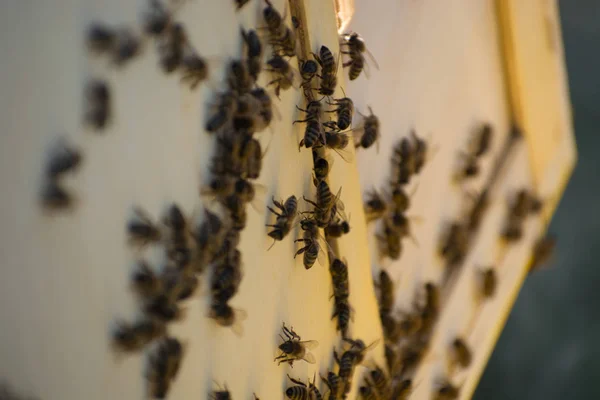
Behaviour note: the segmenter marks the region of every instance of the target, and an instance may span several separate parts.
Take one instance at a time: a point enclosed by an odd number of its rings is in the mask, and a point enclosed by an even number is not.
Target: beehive
[[[211,79],[194,91],[159,70],[154,42],[146,41],[142,55],[119,69],[85,47],[85,32],[94,20],[138,29],[146,4],[113,0],[105,2],[68,2],[5,5],[0,18],[8,33],[0,40],[3,55],[1,123],[2,129],[3,238],[1,247],[5,275],[0,292],[2,329],[0,377],[20,392],[45,399],[98,398],[139,398],[145,396],[143,353],[119,359],[111,349],[110,330],[116,318],[132,319],[138,310],[128,286],[131,265],[140,257],[159,264],[159,249],[141,254],[127,246],[125,227],[133,205],[141,205],[157,220],[171,202],[177,202],[188,216],[200,213],[207,200],[198,196],[199,187],[209,179],[209,164],[216,140],[203,130],[213,92],[223,86],[223,64],[241,54],[239,28],[261,27],[263,2],[253,0],[237,13],[232,2],[179,1],[175,18],[185,25],[195,49],[210,60]],[[350,29],[360,32],[381,68],[370,67],[370,78],[349,82],[340,68],[338,98],[342,87],[363,114],[370,105],[383,124],[378,149],[359,150],[348,164],[331,151],[335,162],[328,180],[334,192],[340,187],[352,230],[333,246],[350,268],[350,302],[355,312],[349,336],[378,344],[368,351],[367,361],[384,365],[383,342],[372,276],[384,267],[399,283],[396,294],[399,309],[407,309],[424,281],[442,282],[444,269],[436,250],[445,224],[468,207],[465,191],[481,192],[496,165],[502,165],[493,187],[493,201],[466,260],[444,289],[442,310],[428,351],[414,377],[413,398],[428,398],[440,377],[462,386],[461,397],[471,395],[527,270],[532,243],[544,230],[576,159],[555,2],[496,2],[491,1],[370,3],[358,0]],[[302,90],[288,90],[275,100],[277,117],[259,139],[267,151],[258,183],[267,188],[258,213],[248,206],[248,222],[240,241],[245,273],[240,289],[230,304],[247,312],[242,337],[206,318],[209,299],[206,278],[194,298],[188,301],[186,319],[170,326],[169,333],[187,343],[183,365],[168,395],[174,399],[201,397],[225,382],[235,398],[279,399],[288,385],[286,374],[305,381],[333,366],[332,347],[341,345],[332,314],[330,278],[327,266],[317,265],[306,271],[299,257],[294,259],[296,232],[272,247],[264,225],[272,220],[264,210],[271,198],[314,196],[311,151],[297,151],[304,127],[291,124],[302,115],[295,107],[304,105]],[[394,262],[378,257],[374,224],[365,224],[362,199],[366,190],[385,188],[389,175],[392,147],[413,128],[429,142],[432,150],[423,171],[406,189],[414,194],[408,215],[416,217],[413,232],[418,244],[404,240],[402,258]],[[48,213],[39,206],[39,193],[48,152],[58,137],[65,137],[83,151],[84,163],[67,183],[79,200],[70,212]],[[273,1],[274,8],[299,17],[304,44],[313,51],[326,44],[337,55],[339,47],[334,3],[326,1],[307,0],[300,2]],[[508,198],[520,187],[534,188],[548,203],[541,218],[528,220],[523,241],[507,248],[497,241]],[[491,152],[483,159],[481,175],[464,187],[451,180],[461,150],[476,127],[483,122],[491,123],[495,132]],[[84,86],[92,78],[107,79],[113,95],[111,127],[98,134],[82,124]],[[318,340],[317,364],[296,363],[293,369],[274,363],[282,321],[293,326],[303,339]],[[446,365],[447,345],[457,334],[465,337],[475,353],[472,367],[449,374]],[[473,300],[476,269],[494,264],[500,281],[495,298],[484,303]],[[524,138],[512,146],[507,158],[501,154],[513,123],[524,132]],[[355,398],[363,368],[357,372],[350,398]],[[262,75],[260,82],[263,86],[271,79]]]

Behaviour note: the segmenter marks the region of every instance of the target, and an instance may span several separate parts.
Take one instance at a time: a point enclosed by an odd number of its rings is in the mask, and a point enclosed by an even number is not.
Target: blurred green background
[[[564,0],[559,2],[579,160],[549,230],[559,237],[557,252],[549,269],[537,272],[527,278],[474,396],[475,400],[504,399],[600,399],[600,267],[593,256],[600,248],[600,216],[595,208],[600,205],[600,137],[597,132],[600,125],[600,0]]]

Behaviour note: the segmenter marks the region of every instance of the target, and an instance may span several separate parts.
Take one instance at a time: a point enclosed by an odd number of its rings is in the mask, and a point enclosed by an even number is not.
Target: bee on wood
[[[297,106],[296,107],[297,109],[306,113],[306,118],[303,120],[294,120],[293,124],[313,121],[320,122],[323,115],[323,111],[321,102],[315,100],[309,102],[306,107],[306,109],[303,109]]]
[[[219,386],[218,390],[212,391],[209,395],[210,399],[215,400],[231,400],[232,398],[226,384],[225,383],[223,388],[220,388]]]
[[[370,386],[368,382],[367,383],[367,384],[359,387],[359,398],[365,400],[379,400],[378,394],[377,393],[375,389]]]
[[[301,341],[301,337],[291,328],[287,328],[284,323],[282,327],[282,332],[285,337],[279,335],[283,342],[279,347],[281,354],[273,360],[278,362],[279,366],[283,361],[293,367],[293,362],[296,361],[303,360],[310,364],[314,364],[316,361],[314,355],[309,351],[318,346],[318,342],[313,340],[307,341]]]
[[[474,157],[479,158],[486,154],[489,150],[491,146],[492,141],[493,129],[489,123],[486,123],[481,126],[472,139],[470,145],[470,152]]]
[[[386,256],[393,260],[399,260],[402,250],[401,237],[398,230],[392,229],[385,224],[384,223],[383,232],[377,234],[376,236],[378,243],[380,253],[384,256]]]
[[[449,382],[442,382],[436,390],[433,398],[435,400],[451,400],[458,399],[460,393],[460,389],[456,387]]]
[[[134,292],[143,299],[146,298],[151,298],[159,294],[162,288],[162,283],[160,279],[146,261],[140,260],[136,265],[131,277],[131,287]]]
[[[414,147],[410,139],[405,137],[400,140],[394,148],[392,158],[392,186],[401,186],[409,183],[411,178],[415,171],[415,164]]]
[[[340,400],[342,397],[344,388],[343,387],[343,383],[339,377],[333,372],[329,371],[326,377],[320,376],[322,381],[325,383],[328,388],[328,392],[329,394],[328,398],[331,400]]]
[[[355,366],[359,364],[357,357],[357,353],[353,351],[346,351],[342,353],[341,358],[338,354],[334,349],[334,358],[338,365],[338,375],[341,380],[346,383],[345,388],[345,393],[351,385],[351,381]]]
[[[318,93],[325,96],[333,96],[337,83],[337,66],[338,64],[335,59],[332,52],[325,46],[320,46],[319,55],[313,53],[313,56],[321,67],[321,75],[320,86],[318,90]]]
[[[313,156],[315,160],[314,163],[314,176],[315,180],[320,181],[326,179],[329,173],[330,169],[333,165],[333,159],[327,156],[323,157],[318,154],[317,152],[313,151]]]
[[[325,132],[325,143],[326,147],[333,150],[345,161],[349,163],[353,161],[353,155],[349,151],[345,150],[351,140],[349,134],[337,131],[329,130]]]
[[[333,297],[339,300],[340,299],[348,298],[349,294],[349,287],[348,270],[347,263],[337,258],[334,258],[331,263],[329,269],[332,281],[333,291]]]
[[[90,50],[100,53],[107,53],[111,51],[116,41],[116,34],[114,30],[110,27],[96,22],[91,25],[88,29],[87,34],[87,44]]]
[[[336,238],[340,238],[341,236],[350,232],[350,226],[349,221],[344,220],[338,217],[331,221],[330,222],[327,227],[324,228],[324,230],[326,237]]]
[[[244,310],[231,308],[227,303],[221,302],[213,302],[210,307],[209,318],[214,319],[217,324],[224,327],[231,327],[233,332],[238,336],[242,336],[243,332],[243,327],[242,322],[247,318],[247,314]]]
[[[449,266],[455,266],[461,263],[464,259],[468,250],[469,244],[469,236],[467,228],[463,224],[455,222],[450,225],[443,236],[439,247],[439,251],[443,258],[445,259]]]
[[[386,341],[385,346],[385,351],[384,353],[386,361],[386,365],[392,376],[394,376],[397,369],[398,364],[399,360],[398,353],[396,349],[393,345]]]
[[[306,202],[314,206],[314,210],[305,212],[305,213],[312,214],[314,219],[316,222],[318,227],[324,228],[328,226],[331,221],[333,216],[337,213],[343,214],[345,207],[340,199],[341,191],[341,186],[340,188],[335,196],[334,196],[325,180],[318,181],[314,181],[317,187],[317,194],[316,192],[317,201],[314,202],[304,197],[303,198]],[[341,216],[345,219],[345,214]],[[335,210],[335,214],[331,212]]]
[[[274,241],[281,241],[289,232],[297,216],[297,197],[293,195],[288,197],[285,202],[276,201],[273,197],[272,199],[273,205],[279,209],[280,213],[269,206],[267,206],[268,210],[276,216],[276,221],[274,225],[265,225],[274,229],[268,232],[268,236],[274,239]]]
[[[318,73],[318,63],[313,60],[300,60],[300,74],[303,80],[301,86],[304,88],[311,88],[311,83],[314,78]]]
[[[357,339],[355,340],[345,337],[344,336],[343,341],[351,345],[350,349],[345,352],[352,352],[356,359],[356,363],[359,364],[363,362],[366,352],[370,349],[377,345],[379,341],[376,340],[367,346],[362,339]]]
[[[157,345],[153,352],[149,353],[146,368],[145,377],[148,383],[148,392],[152,398],[164,398],[169,388],[171,381],[175,379],[180,368],[185,349],[184,345],[178,339],[169,337],[164,337]]]
[[[498,282],[497,281],[497,276],[495,271],[493,267],[491,267],[480,271],[479,270],[480,290],[481,295],[485,298],[490,298],[495,295]]]
[[[529,214],[537,215],[541,210],[543,206],[543,202],[533,194],[529,192],[525,189],[520,189],[516,194],[509,205],[509,217],[516,219],[523,219]]]
[[[299,150],[303,146],[306,148],[312,148],[319,147],[319,142],[325,140],[324,132],[322,126],[320,122],[313,120],[307,122],[304,136],[299,143]]]
[[[153,340],[166,335],[166,327],[164,323],[158,320],[145,317],[132,324],[118,320],[116,326],[112,333],[112,343],[116,350],[126,352],[132,352],[141,350],[147,344]]]
[[[366,64],[363,53],[367,54],[377,69],[380,69],[375,59],[366,47],[363,39],[357,33],[353,32],[342,36],[343,41],[342,45],[347,47],[347,51],[341,53],[346,54],[350,57],[349,61],[343,64],[343,67],[350,67],[348,76],[351,81],[357,79],[360,74],[363,70]],[[366,69],[364,73],[368,76]]]
[[[182,24],[177,23],[172,25],[167,26],[166,30],[162,36],[159,45],[159,62],[163,72],[168,74],[173,72],[181,66],[183,62],[184,56],[189,45],[187,34]]]
[[[377,285],[379,289],[379,306],[380,312],[390,312],[394,306],[395,300],[394,283],[389,275],[385,270],[381,270],[379,274],[379,281]]]
[[[387,204],[385,200],[382,195],[375,190],[372,190],[367,193],[367,198],[364,204],[364,212],[368,222],[379,219],[386,213],[387,209]]]
[[[134,213],[134,217],[127,225],[127,230],[129,237],[130,244],[137,244],[143,246],[148,243],[157,242],[161,239],[161,232],[146,211],[139,207],[134,207],[133,211]]]
[[[267,29],[269,33],[271,44],[277,44],[286,34],[287,28],[284,23],[285,15],[282,17],[280,13],[274,8],[272,4],[269,0],[265,0],[266,6],[263,10],[263,17],[267,26]]]
[[[331,113],[335,112],[337,117],[335,124],[338,130],[344,130],[351,127],[354,110],[354,105],[352,100],[348,97],[344,97],[339,99],[336,99],[332,102],[328,102],[328,104],[336,106],[336,108],[330,111],[326,111]],[[367,119],[365,119],[365,132],[367,129],[367,125],[369,125],[369,129],[373,129],[372,119],[369,120],[369,124],[367,124]],[[378,126],[378,119],[376,122]],[[376,119],[377,117],[372,116]]]
[[[206,131],[213,133],[222,128],[226,123],[230,121],[235,111],[236,106],[237,96],[233,91],[225,91],[217,95],[217,99],[215,107],[216,108],[216,112],[210,116],[205,126]]]
[[[319,233],[317,222],[311,218],[306,218],[300,222],[303,233],[303,238],[294,240],[296,242],[300,242],[304,243],[304,247],[301,248],[295,253],[294,258],[298,255],[303,254],[303,262],[305,269],[311,269],[317,259],[321,265],[325,265],[325,254],[324,252],[327,245],[326,243]]]
[[[62,140],[58,149],[51,156],[46,168],[46,175],[50,180],[54,180],[69,172],[75,172],[79,167],[83,159],[82,153],[77,148],[70,146],[66,141]]]
[[[379,118],[373,114],[371,107],[368,107],[369,111],[369,115],[365,116],[363,114],[363,127],[362,129],[363,133],[360,138],[358,142],[355,146],[356,148],[361,147],[365,149],[370,148],[375,142],[380,143],[378,142],[380,135],[380,125]]]
[[[246,60],[247,66],[249,73],[254,81],[256,81],[262,69],[262,63],[263,47],[259,37],[255,30],[250,30],[246,32],[243,28],[241,30],[242,37],[246,46]]]
[[[414,172],[415,174],[419,174],[424,166],[427,160],[429,153],[429,149],[428,142],[424,139],[417,136],[415,130],[413,129],[410,134],[413,142]]]
[[[149,10],[145,13],[143,21],[143,30],[147,35],[154,36],[159,36],[163,34],[171,23],[172,17],[169,11],[161,4],[159,0],[149,0]]]
[[[334,298],[334,311],[332,315],[332,319],[337,318],[336,329],[341,332],[342,337],[346,337],[349,325],[350,320],[353,319],[353,310],[351,307],[347,297],[341,297],[337,298]]]
[[[320,399],[322,398],[321,394],[316,386],[313,377],[313,382],[308,381],[308,385],[298,380],[291,378],[288,373],[288,378],[297,386],[292,386],[286,389],[285,393],[287,397],[292,400],[312,400],[314,395],[314,399]]]
[[[474,232],[479,228],[482,219],[490,205],[489,193],[487,189],[484,189],[476,199],[467,217],[467,228],[469,232]]]
[[[450,348],[451,356],[454,362],[463,368],[466,368],[470,366],[472,359],[472,353],[471,351],[463,339],[457,338],[452,341]]]
[[[410,200],[416,191],[417,188],[416,185],[413,191],[409,196],[401,187],[394,187],[392,191],[391,198],[393,204],[395,208],[396,212],[403,213],[407,211],[410,206]]]
[[[166,246],[169,259],[173,260],[180,267],[186,266],[190,262],[191,256],[191,249],[188,242],[188,224],[184,215],[180,208],[175,204],[171,204],[166,215],[164,216],[163,221],[164,225],[169,228],[170,236]]]
[[[287,61],[280,56],[276,54],[266,62],[269,67],[267,70],[273,74],[275,78],[267,84],[267,86],[276,85],[275,89],[275,93],[278,98],[279,96],[280,90],[286,90],[293,86],[296,80],[296,76],[295,71],[290,65]]]
[[[556,245],[556,237],[552,235],[548,235],[537,240],[534,246],[532,253],[532,257],[530,269],[530,272],[538,269],[545,264],[551,259],[555,249]]]
[[[86,105],[85,122],[95,129],[100,130],[105,128],[111,116],[111,96],[108,84],[105,81],[95,80],[88,83],[86,90]]]

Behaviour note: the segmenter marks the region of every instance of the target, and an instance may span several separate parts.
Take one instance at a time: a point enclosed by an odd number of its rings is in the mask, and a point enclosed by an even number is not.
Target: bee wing
[[[379,65],[372,53],[367,49],[365,47],[365,52],[367,55],[369,59],[373,64],[378,71],[379,69]]]
[[[312,349],[316,348],[319,344],[318,341],[312,340],[308,341],[304,341],[300,342],[306,349]]]
[[[253,184],[254,189],[255,193],[253,200],[251,201],[251,205],[261,216],[264,212],[265,206],[265,199],[267,191],[266,186],[259,184]]]
[[[319,233],[318,237],[319,251],[317,257],[319,264],[327,268],[329,264],[327,257],[329,255],[335,254],[331,248],[324,237]]]
[[[310,364],[315,364],[316,362],[316,360],[313,354],[309,352],[306,352],[302,358],[305,361]]]
[[[244,334],[244,330],[242,322],[247,319],[247,313],[245,310],[239,309],[234,309],[234,311],[235,317],[234,322],[231,327],[233,332],[236,336],[240,337]]]
[[[334,149],[335,152],[345,161],[349,163],[352,163],[354,160],[353,152],[352,154],[349,150],[343,149]]]

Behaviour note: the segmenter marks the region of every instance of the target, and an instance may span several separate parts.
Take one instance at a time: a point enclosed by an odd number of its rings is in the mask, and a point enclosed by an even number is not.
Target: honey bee
[[[268,232],[268,236],[274,239],[274,241],[281,241],[289,232],[297,216],[297,205],[298,207],[296,196],[293,195],[288,197],[285,202],[276,201],[273,197],[272,199],[273,205],[279,209],[281,213],[279,213],[268,205],[267,207],[270,212],[276,215],[276,221],[274,225],[265,225],[274,229]]]
[[[384,198],[376,190],[372,190],[367,193],[367,198],[364,205],[364,211],[368,222],[379,219],[386,213],[387,209],[387,204]]]
[[[273,107],[271,98],[268,94],[267,91],[262,88],[256,88],[251,91],[251,95],[255,97],[259,101],[260,105],[260,110],[259,114],[262,119],[262,124],[256,125],[254,127],[256,132],[260,132],[270,124],[272,120],[273,116]]]
[[[297,48],[296,36],[293,30],[286,26],[284,30],[283,36],[279,39],[273,42],[272,43],[274,47],[275,52],[287,57],[294,57],[296,54],[296,46]]]
[[[234,0],[234,2],[236,6],[236,10],[240,10],[244,5],[250,1],[251,0]]]
[[[182,71],[182,75],[181,81],[184,82],[189,83],[190,89],[194,89],[202,82],[208,77],[208,67],[207,63],[203,58],[198,55],[194,53],[190,53],[183,57],[181,64]]]
[[[231,327],[233,331],[237,336],[241,336],[243,333],[243,326],[241,323],[247,318],[247,314],[244,310],[231,308],[227,303],[221,302],[212,302],[208,318],[214,319],[217,324],[224,327]]]
[[[349,61],[343,64],[344,67],[350,67],[348,76],[351,81],[357,79],[360,74],[366,65],[363,53],[367,54],[377,69],[380,69],[375,59],[365,46],[364,41],[357,33],[353,32],[352,33],[346,34],[342,36],[343,41],[342,45],[346,46],[348,51],[341,53],[346,54],[350,57]],[[365,69],[365,74],[369,75]]]
[[[246,58],[247,66],[249,73],[252,77],[255,82],[262,69],[262,61],[263,49],[262,44],[258,35],[255,30],[250,30],[247,32],[243,29],[241,30],[242,37],[246,46]]]
[[[486,154],[491,146],[492,140],[493,130],[492,126],[488,123],[484,123],[479,129],[476,133],[470,144],[470,152],[473,156],[477,158],[481,157]]]
[[[414,163],[414,173],[419,174],[424,166],[428,156],[429,148],[427,141],[417,136],[415,131],[416,130],[412,129],[410,135],[413,141]]]
[[[534,271],[538,269],[545,264],[551,259],[555,249],[556,245],[556,236],[550,235],[541,238],[537,240],[534,246],[532,253],[532,258],[531,262],[530,271]]]
[[[388,377],[383,369],[379,366],[375,366],[375,368],[370,371],[369,374],[371,384],[370,386],[375,390],[377,399],[385,398],[389,398],[391,393],[391,383]]]
[[[210,116],[205,126],[206,131],[211,132],[215,132],[222,128],[226,123],[230,121],[235,110],[237,97],[232,91],[225,91],[217,95],[216,112]]]
[[[339,366],[338,372],[338,376],[342,381],[347,383],[345,389],[349,389],[348,386],[350,386],[351,379],[354,371],[355,366],[359,363],[357,359],[357,353],[349,350],[342,353],[341,358],[338,354],[334,349],[334,358]]]
[[[335,151],[344,161],[349,162],[353,162],[353,156],[350,152],[345,150],[348,145],[350,141],[350,136],[346,133],[335,131],[330,130],[325,132],[325,145],[329,148]]]
[[[383,330],[384,338],[388,341],[393,343],[399,341],[401,333],[399,323],[396,319],[391,313],[391,311],[380,310],[379,314],[381,323]]]
[[[298,123],[314,121],[319,122],[321,121],[323,113],[322,106],[321,102],[316,100],[308,102],[305,110],[297,106],[297,109],[306,113],[306,119],[302,120],[295,120],[292,124]]]
[[[180,321],[186,316],[186,310],[181,308],[177,303],[176,299],[166,293],[162,293],[145,300],[142,306],[145,313],[150,316],[164,322]]]
[[[266,6],[263,10],[263,17],[267,26],[267,29],[269,32],[271,44],[277,44],[286,34],[286,30],[287,28],[284,23],[285,13],[283,18],[269,0],[265,0]]]
[[[297,386],[292,386],[286,389],[285,393],[287,397],[292,400],[310,400],[314,398],[317,399],[321,399],[322,397],[318,389],[314,384],[314,377],[312,384],[309,379],[308,385],[298,380],[291,378],[288,373],[288,378]]]
[[[305,212],[305,213],[312,214],[314,219],[316,222],[318,227],[324,228],[329,225],[329,224],[332,219],[332,211],[342,214],[345,207],[340,200],[341,190],[341,186],[340,188],[335,196],[334,196],[325,180],[315,181],[317,188],[317,199],[316,203],[304,197],[303,198],[306,202],[314,206],[314,210]],[[345,219],[345,214],[341,216]]]
[[[300,74],[302,78],[303,82],[302,82],[301,86],[305,88],[310,88],[311,83],[313,79],[318,73],[318,63],[313,60],[300,60]]]
[[[528,214],[538,214],[541,210],[543,206],[543,202],[538,198],[524,189],[520,189],[516,194],[510,205],[509,218],[522,219]]]
[[[76,202],[74,196],[65,189],[59,185],[59,183],[53,180],[44,183],[41,193],[41,204],[49,210],[65,210],[73,207]]]
[[[344,97],[339,99],[336,99],[332,102],[327,103],[337,107],[333,110],[327,112],[335,112],[338,120],[334,123],[339,130],[344,130],[351,127],[354,110],[354,105],[352,100],[348,97]],[[367,125],[369,125],[369,129],[373,129],[372,118],[367,124],[367,120],[365,120],[365,132],[367,129]],[[375,122],[378,124],[378,121]]]
[[[324,230],[326,237],[337,238],[341,237],[341,236],[350,232],[350,228],[349,221],[344,220],[340,218],[336,218],[334,221],[330,221],[327,227],[324,228]]]
[[[379,306],[380,312],[386,312],[386,313],[391,311],[395,302],[394,293],[394,283],[389,275],[385,270],[381,270],[379,274],[379,280],[378,284],[379,292]]]
[[[226,384],[225,383],[223,388],[218,387],[220,388],[219,389],[211,392],[209,395],[212,400],[231,400],[232,398]]]
[[[106,127],[111,115],[110,107],[111,97],[109,87],[105,81],[95,80],[89,83],[86,88],[86,96],[87,102],[86,107],[85,120],[89,125],[98,130],[102,130]]]
[[[325,46],[320,46],[319,55],[313,53],[314,58],[316,59],[321,68],[321,77],[320,86],[318,90],[318,93],[325,96],[331,96],[334,94],[337,83],[337,66],[338,64],[335,59],[332,52]]]
[[[150,242],[156,242],[160,240],[162,235],[158,227],[154,223],[146,211],[139,207],[134,207],[133,211],[134,213],[134,218],[128,223],[127,228],[130,243],[135,244],[144,245]]]
[[[287,61],[280,56],[276,54],[266,62],[269,67],[267,70],[273,74],[275,78],[267,84],[267,86],[276,85],[275,89],[275,93],[278,98],[279,96],[280,90],[286,90],[293,86],[296,80],[296,76],[295,71],[290,65]]]
[[[225,233],[225,225],[219,216],[207,209],[204,211],[205,217],[202,223],[198,225],[192,235],[196,245],[195,248],[196,251],[194,259],[195,272],[202,273],[209,262],[212,262],[222,244],[221,243]]]
[[[392,229],[385,224],[382,232],[376,235],[377,241],[378,239],[379,250],[382,255],[388,257],[393,260],[399,260],[402,250],[401,237],[398,230]]]
[[[329,392],[329,400],[341,400],[343,393],[343,383],[339,377],[333,372],[329,371],[326,378],[321,375],[321,380],[325,383],[328,388]]]
[[[332,319],[337,318],[337,322],[336,329],[343,335],[341,336],[346,338],[350,320],[352,319],[353,311],[349,303],[348,298],[341,297],[339,298],[334,298],[334,311],[332,315]]]
[[[449,266],[455,266],[461,263],[464,259],[468,250],[469,244],[469,236],[468,231],[463,224],[455,222],[449,226],[441,241],[439,249],[441,255],[445,259]]]
[[[459,365],[463,368],[467,368],[471,364],[472,358],[472,353],[471,351],[463,339],[457,338],[452,341],[450,348],[451,352],[451,356],[454,362]]]
[[[314,355],[309,351],[318,346],[318,342],[313,340],[307,341],[301,341],[301,337],[291,328],[287,328],[284,323],[282,327],[282,331],[285,337],[279,335],[284,342],[278,347],[282,354],[275,358],[279,366],[283,361],[293,367],[293,362],[296,361],[303,360],[310,364],[314,364],[316,361]]]
[[[373,341],[372,343],[367,346],[362,339],[358,339],[354,340],[349,338],[343,337],[343,341],[351,345],[350,349],[345,352],[352,352],[356,359],[356,363],[359,364],[363,362],[366,352],[378,344],[378,340]]]
[[[313,156],[315,160],[314,163],[314,170],[313,168],[315,179],[318,181],[326,179],[333,164],[333,160],[329,157],[324,157],[320,156],[317,152],[313,151]]]
[[[248,137],[244,139],[241,151],[241,159],[243,164],[242,168],[243,172],[242,176],[247,179],[257,179],[260,175],[262,168],[262,159],[264,155],[261,148],[260,142],[252,137]]]
[[[66,141],[62,140],[58,149],[58,150],[53,153],[46,168],[46,176],[50,179],[57,179],[66,173],[77,170],[82,162],[83,156],[79,150],[67,144]]]
[[[181,66],[189,42],[183,25],[176,23],[167,27],[159,46],[160,60],[159,62],[164,73],[171,73]]]
[[[379,398],[375,390],[368,383],[365,385],[363,385],[359,387],[359,395],[361,399],[366,400],[379,400]]]
[[[385,227],[395,232],[395,234],[401,238],[410,237],[414,243],[418,245],[416,238],[412,235],[410,225],[410,219],[406,217],[403,213],[397,210],[393,210],[393,212],[385,218],[384,223]]]
[[[325,256],[324,251],[327,245],[323,238],[321,236],[318,230],[318,224],[313,218],[306,218],[300,222],[303,233],[303,238],[294,240],[297,242],[302,242],[306,245],[296,251],[294,258],[299,254],[303,254],[303,262],[305,269],[311,269],[317,259],[321,265],[325,265]]]
[[[225,303],[231,299],[237,292],[243,276],[241,262],[234,259],[233,262],[224,262],[216,265],[211,280],[211,290],[213,302]],[[237,257],[237,250],[232,253],[236,259]]]
[[[451,400],[458,399],[460,392],[459,388],[455,387],[449,382],[443,382],[436,390],[433,398],[436,400]]]
[[[99,53],[106,53],[110,51],[113,47],[116,41],[116,33],[112,28],[107,26],[100,23],[95,22],[88,28],[87,35],[87,44],[91,51],[95,51]]]
[[[375,142],[380,143],[378,142],[380,135],[380,125],[378,117],[374,115],[371,107],[368,107],[370,114],[362,117],[364,118],[363,125],[363,133],[358,143],[356,143],[356,148],[361,147],[366,149],[372,146]]]
[[[497,276],[495,271],[493,267],[489,267],[479,271],[480,289],[481,295],[485,298],[490,298],[494,296],[496,291],[497,285]]]
[[[121,66],[128,62],[140,53],[141,49],[141,41],[133,32],[126,28],[116,29],[95,22],[88,31],[87,41],[89,48],[100,53],[110,53],[112,60],[117,66]]]
[[[185,346],[177,339],[172,337],[164,337],[158,342],[156,347],[148,355],[147,369],[145,375],[146,379],[151,383],[157,380],[163,380],[172,381],[178,374],[185,350]]]
[[[148,264],[147,262],[140,260],[137,264],[131,277],[131,288],[142,298],[150,298],[157,295],[162,290],[162,283],[160,279]]]
[[[171,234],[167,246],[167,253],[170,259],[174,261],[178,266],[183,267],[187,265],[190,261],[191,255],[191,250],[188,241],[188,225],[186,219],[178,205],[173,203],[169,208],[167,213],[163,219],[164,225],[169,228]]]
[[[132,352],[141,350],[141,348],[153,340],[166,334],[166,328],[165,324],[155,319],[143,318],[132,324],[122,321],[117,321],[116,326],[112,333],[112,344],[117,351],[128,352]]]
[[[484,189],[481,193],[477,198],[470,211],[467,217],[467,228],[469,232],[474,232],[479,228],[481,221],[490,204],[488,189]]]
[[[348,298],[349,294],[349,289],[348,270],[347,263],[337,258],[334,258],[331,263],[329,269],[332,281],[333,289],[333,297],[339,299]]]
[[[151,36],[159,36],[163,34],[171,23],[171,15],[158,0],[149,0],[149,10],[145,13],[143,23],[143,29],[145,33]]]
[[[325,139],[324,133],[320,122],[313,120],[307,122],[304,136],[299,143],[299,150],[303,146],[306,148],[313,148],[318,147],[319,141],[324,141]]]
[[[227,75],[226,75],[229,88],[233,91],[239,94],[244,94],[250,92],[254,84],[254,82],[245,63],[240,60],[234,60],[229,63],[227,70]]]
[[[414,147],[410,140],[405,137],[400,140],[394,148],[392,158],[392,186],[401,186],[409,183],[411,177],[415,171],[415,164]]]

